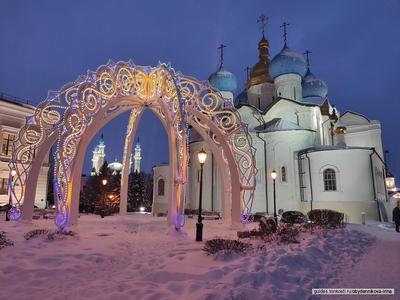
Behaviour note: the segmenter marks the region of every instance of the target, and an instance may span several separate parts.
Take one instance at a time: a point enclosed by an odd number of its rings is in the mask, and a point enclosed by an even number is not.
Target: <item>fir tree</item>
[[[46,204],[46,208],[52,207],[55,203],[54,186],[54,168],[55,162],[54,157],[54,153],[53,146],[50,150],[49,157],[49,168],[47,176],[47,187]]]
[[[143,173],[140,173],[134,172],[129,175],[128,188],[128,211],[138,211],[141,206],[146,207],[145,205],[146,193],[145,178]]]

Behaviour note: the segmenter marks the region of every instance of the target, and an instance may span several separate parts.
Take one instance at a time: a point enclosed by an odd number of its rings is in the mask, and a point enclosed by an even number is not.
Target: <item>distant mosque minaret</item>
[[[92,176],[99,175],[100,170],[105,161],[105,155],[106,157],[105,148],[106,147],[102,133],[98,145],[96,145],[93,151],[92,162],[92,169],[91,174]],[[135,172],[140,173],[140,163],[142,158],[141,155],[141,148],[139,139],[138,137],[135,147],[135,154],[131,153],[130,158],[131,156],[129,168],[131,172]],[[122,164],[118,162],[116,157],[114,162],[108,165],[108,167],[111,171],[114,176],[122,171]],[[132,165],[134,161],[134,167],[132,171]]]
[[[98,145],[94,148],[93,152],[92,161],[92,170],[91,174],[92,176],[100,174],[99,173],[100,169],[104,162],[105,158],[105,145],[103,137],[103,134],[101,134],[101,137]]]
[[[140,169],[141,155],[141,150],[140,141],[138,137],[137,142],[135,147],[134,162],[134,172],[140,173]]]

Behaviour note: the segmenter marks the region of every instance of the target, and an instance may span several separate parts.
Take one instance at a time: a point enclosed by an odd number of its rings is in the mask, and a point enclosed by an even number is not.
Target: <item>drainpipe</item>
[[[213,153],[211,153],[211,212],[215,211],[214,210],[214,162]]]
[[[307,152],[305,152],[305,155],[308,161],[309,176],[310,184],[310,193],[311,197],[310,201],[311,211],[313,208],[313,192],[312,181],[311,170],[310,159]]]
[[[256,134],[258,138],[262,140],[263,141],[264,149],[264,166],[265,184],[265,188],[266,206],[266,212],[268,215],[268,201],[267,184],[267,156],[266,145],[266,141],[260,136],[260,132],[257,132]],[[265,126],[265,123],[264,124]]]
[[[299,180],[300,194],[301,202],[304,202],[304,189],[303,178],[302,163],[301,159],[302,160],[301,156],[302,154],[300,150],[297,154],[298,158],[298,166]]]
[[[373,186],[373,190],[374,200],[375,200],[377,204],[378,214],[378,218],[381,223],[381,216],[379,204],[378,200],[376,196],[376,192],[375,181],[373,167],[372,155],[374,155],[375,151],[374,147],[372,150],[372,153],[370,155],[370,161],[371,173]]]

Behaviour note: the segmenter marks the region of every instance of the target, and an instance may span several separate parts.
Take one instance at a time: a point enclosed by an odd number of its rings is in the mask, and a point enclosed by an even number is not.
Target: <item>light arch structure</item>
[[[33,115],[26,119],[26,123],[20,130],[14,143],[13,159],[10,163],[10,171],[16,170],[15,181],[20,188],[16,189],[12,186],[10,190],[12,202],[10,217],[15,220],[31,220],[33,211],[38,174],[45,157],[55,142],[57,146],[55,151],[54,186],[57,212],[55,222],[58,227],[63,230],[76,223],[78,214],[79,192],[82,167],[88,144],[95,134],[112,119],[124,112],[131,111],[126,137],[121,188],[121,214],[125,213],[126,197],[123,192],[127,186],[129,152],[138,122],[144,109],[149,108],[159,117],[168,135],[170,159],[170,189],[168,215],[168,222],[180,229],[184,224],[185,185],[187,181],[188,155],[188,141],[191,128],[195,128],[208,144],[216,156],[223,180],[223,200],[226,204],[225,216],[230,215],[232,222],[246,221],[250,215],[256,180],[255,150],[252,145],[251,137],[237,110],[224,100],[219,91],[210,86],[208,82],[203,82],[176,72],[170,65],[161,63],[157,67],[139,66],[130,61],[126,62],[116,62],[110,61],[105,65],[101,66],[94,72],[90,71],[73,82],[65,85],[58,91],[49,93],[47,98],[38,105]]]

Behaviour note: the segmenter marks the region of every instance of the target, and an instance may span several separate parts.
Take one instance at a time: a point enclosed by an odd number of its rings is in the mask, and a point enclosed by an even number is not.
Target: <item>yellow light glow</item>
[[[202,150],[198,152],[197,157],[198,155],[198,160],[200,164],[204,164],[206,160],[207,156],[206,150],[205,152],[202,148]]]

